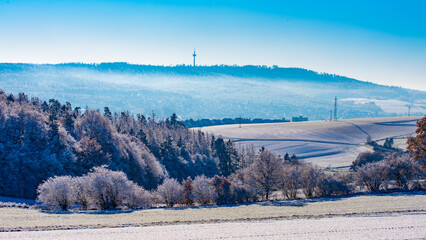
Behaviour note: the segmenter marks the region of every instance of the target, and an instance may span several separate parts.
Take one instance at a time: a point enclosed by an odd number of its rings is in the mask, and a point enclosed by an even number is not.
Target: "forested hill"
[[[179,122],[175,114],[161,122],[153,118],[141,114],[133,115],[128,112],[114,113],[106,107],[102,112],[89,109],[82,110],[78,107],[74,107],[68,102],[63,104],[56,100],[42,101],[36,97],[30,98],[23,93],[15,97],[0,90],[0,196],[35,198],[37,186],[49,177],[65,175],[78,176],[85,174],[95,166],[107,165],[109,169],[124,172],[128,178],[147,189],[154,189],[166,178],[173,178],[181,181],[189,177],[203,176],[212,177],[216,174],[227,176],[253,160],[255,153],[253,148],[236,148],[233,143],[198,131],[192,131]]]
[[[194,67],[189,65],[164,66],[152,65],[140,65],[130,64],[123,62],[117,62],[113,63],[88,64],[76,63],[52,64],[29,64],[21,63],[17,64],[11,63],[0,63],[1,70],[13,72],[37,71],[64,70],[75,68],[86,70],[92,70],[102,72],[106,72],[138,74],[157,74],[180,75],[193,76],[200,77],[225,75],[240,78],[262,78],[274,80],[287,79],[300,80],[316,82],[327,82],[348,83],[357,85],[375,85],[375,84],[333,74],[323,73],[319,73],[311,70],[300,68],[283,68],[275,66],[272,67],[248,65],[242,66],[235,65],[231,66],[225,65],[203,66],[198,66]]]
[[[114,111],[128,110],[132,112],[149,114],[153,111],[160,117],[170,116],[174,112],[179,113],[182,119],[223,118],[267,118],[274,119],[289,118],[302,114],[313,120],[328,119],[333,105],[333,100],[336,95],[339,101],[338,118],[345,118],[392,116],[405,115],[410,104],[412,114],[423,115],[426,111],[426,92],[411,90],[398,87],[384,86],[336,75],[316,72],[304,69],[257,66],[166,66],[136,65],[120,63],[83,64],[75,63],[48,65],[2,63],[0,67],[0,83],[3,90],[16,94],[24,92],[31,96],[37,96],[45,100],[53,98],[76,105],[102,109],[107,105]]]

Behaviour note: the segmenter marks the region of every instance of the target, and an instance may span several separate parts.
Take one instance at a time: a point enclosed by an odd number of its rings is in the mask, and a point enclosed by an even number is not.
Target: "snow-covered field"
[[[226,125],[206,127],[201,128],[202,131],[212,133],[218,136],[222,136],[244,145],[248,144],[252,144],[257,148],[264,146],[268,149],[282,155],[286,153],[294,154],[308,161],[313,162],[321,166],[342,167],[349,166],[359,153],[364,151],[371,150],[371,147],[365,145],[368,136],[375,140],[379,140],[390,137],[395,137],[408,136],[414,133],[416,126],[416,122],[422,116],[413,116],[411,117],[366,118],[360,119],[348,119],[336,121],[318,121],[279,123],[257,124],[249,124],[243,125],[240,129],[238,125]]]
[[[426,238],[426,212],[418,213],[390,214],[370,216],[339,217],[315,219],[271,220],[267,221],[249,222],[235,222],[202,224],[180,225],[137,227],[90,229],[64,230],[42,231],[12,232],[0,233],[0,239],[44,239],[48,240],[65,239],[100,239],[104,240],[111,239],[227,239],[422,239]]]
[[[261,202],[248,204],[202,207],[164,208],[131,211],[89,212],[76,213],[70,212],[44,212],[34,209],[12,208],[0,208],[0,231],[20,231],[43,230],[99,228],[118,227],[128,227],[165,225],[227,222],[289,219],[300,218],[313,218],[368,215],[382,213],[401,213],[426,212],[426,191],[418,192],[398,192],[382,194],[370,194],[354,196],[290,200],[269,202]]]

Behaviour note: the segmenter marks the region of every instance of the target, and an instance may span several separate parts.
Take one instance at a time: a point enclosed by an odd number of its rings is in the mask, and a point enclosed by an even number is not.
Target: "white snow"
[[[317,121],[278,123],[255,124],[244,124],[240,129],[238,124],[206,127],[201,128],[202,131],[208,132],[226,138],[232,139],[236,142],[242,144],[252,144],[257,148],[264,146],[268,149],[282,155],[286,153],[293,154],[324,167],[340,167],[349,166],[356,158],[359,153],[365,151],[373,149],[365,145],[368,135],[374,140],[379,140],[390,137],[401,136],[408,136],[414,133],[416,127],[416,123],[421,117],[413,117],[364,118],[358,119],[347,119],[336,121]]]
[[[421,213],[403,214],[391,214],[378,216],[346,217],[342,217],[311,219],[279,220],[252,222],[238,222],[203,224],[136,227],[92,229],[64,230],[44,231],[9,232],[0,233],[0,239],[56,239],[100,239],[104,240],[113,239],[419,239],[426,238],[426,212]]]

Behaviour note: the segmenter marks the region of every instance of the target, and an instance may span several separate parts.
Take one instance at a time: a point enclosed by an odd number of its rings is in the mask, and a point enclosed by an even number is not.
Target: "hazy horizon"
[[[114,1],[50,1],[46,0],[34,2],[18,0],[0,0],[0,26],[4,33],[0,41],[0,62],[23,63],[47,63],[51,64],[67,62],[97,63],[106,62],[128,62],[134,64],[170,65],[192,64],[193,48],[197,51],[197,65],[260,65],[301,68],[345,76],[375,83],[421,90],[425,91],[426,61],[426,18],[422,10],[426,8],[426,3],[422,1],[358,1],[350,3],[333,0],[323,1],[266,1],[261,3],[254,1],[217,1],[213,3],[201,1]]]

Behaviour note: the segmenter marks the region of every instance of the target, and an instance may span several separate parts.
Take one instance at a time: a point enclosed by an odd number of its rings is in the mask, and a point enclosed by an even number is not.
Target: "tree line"
[[[0,91],[0,195],[34,199],[37,195],[36,190],[39,184],[51,177],[60,175],[81,176],[89,172],[93,167],[107,165],[110,170],[124,172],[129,179],[144,188],[150,190],[155,188],[167,178],[174,178],[180,181],[187,178],[201,175],[212,177],[217,174],[227,176],[252,161],[255,154],[252,148],[239,148],[230,142],[199,131],[190,130],[177,120],[176,113],[163,121],[158,121],[155,115],[147,116],[140,114],[134,115],[128,112],[112,113],[107,106],[103,111],[77,107],[73,109],[70,103],[62,104],[54,99],[43,101],[37,98],[30,98],[22,92],[16,96]]]
[[[239,169],[227,177],[220,175],[209,177],[199,175],[194,178],[188,177],[180,182],[174,178],[166,178],[157,188],[150,191],[144,189],[128,179],[124,173],[108,170],[106,166],[96,167],[87,174],[80,177],[60,176],[48,179],[38,187],[38,200],[42,202],[45,207],[55,209],[60,208],[64,210],[70,207],[82,209],[113,209],[118,208],[125,209],[158,207],[218,205],[281,199],[290,199],[335,196],[361,192],[373,192],[381,190],[393,190],[397,189],[408,190],[415,190],[426,189],[424,180],[425,174],[424,167],[418,162],[413,160],[407,153],[399,154],[391,154],[376,162],[360,161],[354,162],[354,170],[344,173],[331,173],[310,163],[300,161],[296,158],[289,158],[278,156],[274,153],[262,148],[257,155],[255,161],[247,167]],[[365,154],[361,154],[358,158],[364,158]]]
[[[188,119],[181,122],[186,126],[190,128],[195,127],[213,126],[215,125],[236,124],[242,124],[263,123],[271,123],[286,122],[290,122],[290,120],[286,120],[285,118],[281,119],[263,119],[257,118],[253,119],[247,118],[243,118],[239,117],[241,118],[237,118],[231,119],[233,118],[213,119],[197,119],[199,120]]]
[[[362,153],[354,163],[350,172],[334,173],[302,161],[295,156],[280,156],[263,148],[256,152],[253,147],[237,147],[230,141],[201,132],[189,129],[177,120],[176,113],[161,122],[157,120],[155,114],[148,116],[126,112],[113,113],[106,107],[101,111],[77,107],[73,109],[69,103],[62,104],[53,99],[46,102],[36,98],[30,98],[21,92],[17,97],[0,91],[0,195],[27,198],[38,198],[45,206],[67,208],[74,207],[86,209],[143,208],[154,206],[199,205],[224,204],[268,200],[282,198],[292,199],[302,197],[307,198],[346,194],[363,191],[373,191],[391,189],[424,189],[425,165],[424,139],[426,117],[418,122],[417,136],[409,139],[409,153],[404,152],[382,153],[381,157],[367,157],[376,153]]]

